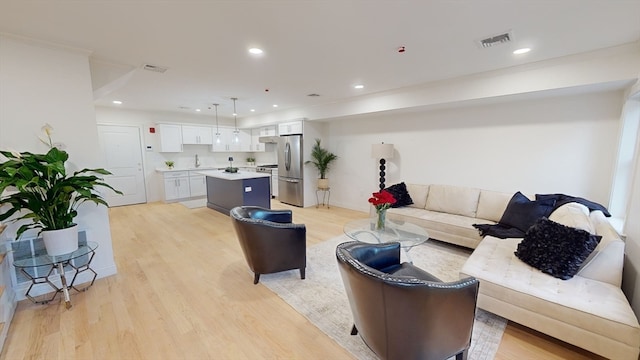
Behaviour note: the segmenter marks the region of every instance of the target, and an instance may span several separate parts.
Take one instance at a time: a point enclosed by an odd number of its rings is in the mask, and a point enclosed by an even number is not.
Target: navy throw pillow
[[[520,192],[516,192],[509,202],[499,222],[500,224],[516,228],[525,233],[539,218],[548,217],[554,208],[555,200],[551,199],[538,200],[534,201],[529,200],[525,195]]]
[[[546,218],[542,218],[529,228],[514,254],[524,262],[552,276],[565,280],[572,278],[579,270],[583,263],[594,250],[601,240],[601,236],[593,235],[584,230],[570,227],[554,222]]]
[[[396,208],[405,206],[413,204],[412,198],[410,196],[407,190],[405,183],[401,181],[401,183],[390,186],[385,189],[387,191],[392,194],[395,199],[396,199],[396,203],[392,204],[391,207]]]

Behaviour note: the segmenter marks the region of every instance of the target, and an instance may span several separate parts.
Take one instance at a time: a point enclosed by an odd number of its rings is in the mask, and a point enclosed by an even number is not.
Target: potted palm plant
[[[318,171],[320,176],[318,180],[318,189],[329,189],[329,181],[326,175],[333,161],[334,161],[339,157],[321,146],[321,140],[316,138],[315,143],[312,148],[311,155],[312,160],[306,161],[305,164],[309,164],[310,163],[314,165]]]
[[[68,174],[64,166],[69,157],[68,153],[54,146],[50,139],[51,128],[46,126],[42,128],[47,132],[49,149],[46,154],[36,154],[28,152],[0,151],[5,160],[0,163],[0,210],[0,222],[11,218],[10,221],[27,220],[17,230],[16,239],[29,229],[40,229],[38,236],[41,232],[49,255],[60,255],[74,251],[78,246],[77,226],[74,222],[78,206],[87,201],[108,206],[103,197],[95,191],[98,186],[109,188],[119,194],[123,194],[104,182],[102,178],[95,175],[111,175],[106,169],[84,169]],[[66,244],[62,239],[69,240]]]

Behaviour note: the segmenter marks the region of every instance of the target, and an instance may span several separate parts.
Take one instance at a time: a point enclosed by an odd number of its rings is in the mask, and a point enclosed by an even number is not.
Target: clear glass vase
[[[386,217],[386,213],[387,209],[376,209],[376,215],[375,230],[380,230],[380,231],[385,229]]]

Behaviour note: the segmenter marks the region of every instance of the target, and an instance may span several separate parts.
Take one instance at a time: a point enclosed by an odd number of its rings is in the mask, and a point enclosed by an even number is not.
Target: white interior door
[[[142,146],[139,127],[134,126],[112,125],[98,125],[98,132],[100,141],[100,145],[106,160],[106,169],[113,174],[105,177],[105,182],[124,193],[119,195],[110,190],[105,190],[105,198],[110,206],[118,206],[142,203],[146,203],[146,194],[142,156]]]

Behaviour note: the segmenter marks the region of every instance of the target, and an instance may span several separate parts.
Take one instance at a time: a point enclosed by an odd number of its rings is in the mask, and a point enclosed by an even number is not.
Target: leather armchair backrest
[[[230,216],[241,247],[248,265],[254,273],[268,273],[273,272],[277,269],[290,268],[288,264],[293,264],[297,267],[304,267],[296,262],[305,264],[306,242],[306,228],[304,224],[294,224],[290,222],[275,222],[268,219],[283,221],[291,218],[291,210],[273,210],[256,207],[236,207],[230,210]],[[252,214],[257,217],[252,219]]]
[[[349,242],[338,245],[336,255],[356,326],[361,337],[370,348],[383,359],[410,358],[444,359],[463,351],[469,346],[475,313],[479,281],[473,277],[451,282],[442,282],[434,276],[408,263],[400,263],[400,243],[376,244],[366,244],[355,242]]]

